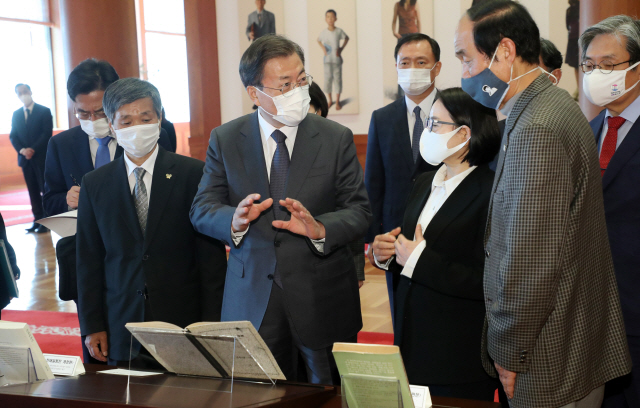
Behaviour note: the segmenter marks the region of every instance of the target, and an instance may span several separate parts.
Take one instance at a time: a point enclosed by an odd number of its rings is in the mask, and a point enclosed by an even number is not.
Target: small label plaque
[[[84,367],[79,356],[71,356],[48,354],[44,354],[53,374],[60,376],[73,376],[85,373]]]

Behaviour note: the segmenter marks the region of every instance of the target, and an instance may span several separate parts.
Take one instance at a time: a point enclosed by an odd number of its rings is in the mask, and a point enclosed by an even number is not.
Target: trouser
[[[324,63],[324,72],[325,86],[324,91],[329,94],[333,92],[333,85],[335,82],[335,93],[338,94],[342,93],[342,62],[337,63]]]
[[[581,399],[572,403],[565,405],[559,408],[598,408],[601,406],[603,399],[605,386],[603,385],[591,391],[588,395]]]
[[[42,200],[42,196],[44,192],[44,166],[32,159],[27,162],[22,168],[30,199],[34,220],[44,218],[44,213]]]
[[[272,287],[268,305],[259,332],[272,353],[286,378],[290,381],[305,381],[318,384],[340,384],[340,379],[336,364],[332,354],[332,346],[314,350],[305,346],[300,339],[294,326],[284,298],[284,291],[274,283]],[[303,360],[306,371],[306,379],[304,373],[298,373],[299,358]],[[352,338],[344,339],[345,342],[356,342],[356,335]]]
[[[633,365],[632,373],[608,382],[605,387],[605,394],[604,401],[602,405],[603,408],[627,408],[640,407],[640,336],[632,336],[628,335],[627,340]]]

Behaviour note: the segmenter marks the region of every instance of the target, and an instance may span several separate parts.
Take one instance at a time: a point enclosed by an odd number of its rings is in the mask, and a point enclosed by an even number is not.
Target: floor
[[[19,267],[21,271],[21,277],[18,282],[20,297],[13,300],[6,309],[21,310],[76,312],[75,304],[71,301],[61,301],[57,294],[57,280],[55,250],[55,245],[60,237],[56,233],[29,234],[24,231],[31,224],[24,224],[7,227],[7,237],[16,252]],[[363,331],[392,333],[392,326],[384,273],[368,264],[365,270],[366,282],[360,290],[363,321]]]

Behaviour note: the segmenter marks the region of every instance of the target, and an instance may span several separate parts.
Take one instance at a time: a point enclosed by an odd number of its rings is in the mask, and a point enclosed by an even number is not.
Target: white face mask
[[[628,89],[625,89],[626,77],[626,73],[639,65],[640,61],[625,70],[615,70],[608,74],[603,74],[599,69],[595,69],[589,74],[585,74],[583,80],[583,90],[588,100],[595,105],[603,107],[616,100],[637,86],[640,80]]]
[[[449,133],[441,134],[430,132],[426,129],[423,132],[420,139],[420,153],[424,160],[431,165],[436,166],[443,162],[446,159],[461,150],[467,142],[466,141],[452,148],[447,148],[448,141],[463,127],[461,126]]]
[[[23,94],[19,96],[19,98],[23,103],[25,106],[29,106],[31,104],[32,100],[32,99],[31,95],[25,94]]]
[[[277,110],[277,114],[273,115],[260,107],[261,111],[273,117],[273,119],[287,126],[293,127],[298,125],[306,116],[309,110],[310,103],[309,86],[306,85],[301,87],[297,87],[285,94],[274,97],[272,97],[261,91],[256,87],[257,90],[272,99]]]
[[[141,125],[133,126],[121,129],[114,129],[116,137],[117,143],[130,155],[138,158],[142,157],[151,152],[154,147],[157,143],[160,133],[160,123],[152,123]]]
[[[433,69],[408,68],[406,69],[397,69],[398,77],[398,83],[406,94],[414,96],[422,94],[433,84],[431,80],[431,72]]]
[[[94,121],[89,120],[85,120],[79,119],[80,125],[82,129],[88,135],[100,139],[110,135],[111,133],[108,123],[106,118],[102,118]]]

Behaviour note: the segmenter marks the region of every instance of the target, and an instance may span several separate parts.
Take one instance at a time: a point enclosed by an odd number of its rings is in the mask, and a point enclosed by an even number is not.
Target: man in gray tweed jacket
[[[462,88],[484,106],[500,109],[508,116],[495,178],[486,231],[484,288],[487,313],[482,353],[485,370],[498,373],[511,407],[553,408],[562,407],[583,408],[600,407],[606,381],[628,373],[631,365],[624,330],[605,223],[599,164],[593,134],[585,117],[566,91],[553,86],[537,68],[540,49],[538,28],[523,5],[510,1],[497,1],[479,5],[468,10],[459,23],[455,40],[456,54],[463,64]]]

